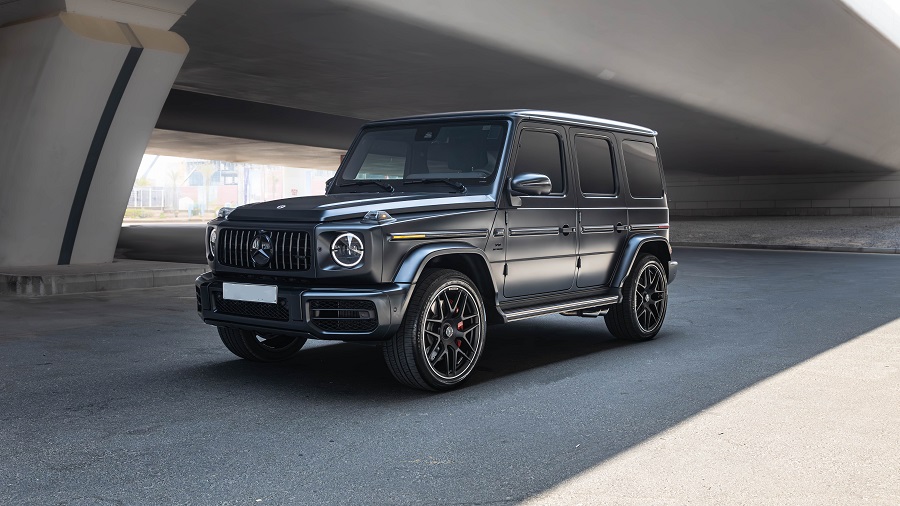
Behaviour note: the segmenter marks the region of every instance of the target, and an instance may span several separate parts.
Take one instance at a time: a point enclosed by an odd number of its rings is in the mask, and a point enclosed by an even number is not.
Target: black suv
[[[286,199],[223,209],[207,230],[207,256],[211,270],[197,279],[197,308],[204,322],[216,326],[226,347],[239,357],[257,361],[277,361],[293,357],[308,339],[382,342],[385,361],[395,377],[408,386],[432,390],[455,388],[471,374],[484,348],[487,326],[553,313],[587,317],[603,316],[612,335],[629,340],[650,340],[659,332],[667,310],[667,286],[677,274],[668,239],[668,209],[655,132],[639,126],[588,117],[543,111],[518,110],[443,114],[372,122],[362,128],[324,195]]]

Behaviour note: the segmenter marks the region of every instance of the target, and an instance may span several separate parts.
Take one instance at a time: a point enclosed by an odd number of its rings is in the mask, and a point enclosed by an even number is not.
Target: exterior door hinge
[[[578,257],[576,266],[579,270],[580,269],[582,265],[581,258],[582,257]]]
[[[508,274],[508,264],[504,264],[503,272],[503,276],[507,276]]]

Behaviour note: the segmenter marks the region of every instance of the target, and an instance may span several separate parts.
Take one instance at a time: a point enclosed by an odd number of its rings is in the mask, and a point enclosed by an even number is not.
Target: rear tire
[[[251,331],[233,328],[218,327],[218,332],[223,343],[229,351],[241,358],[248,360],[260,362],[274,362],[287,360],[293,358],[306,342],[306,338],[264,333],[258,333]]]
[[[617,338],[633,341],[644,341],[653,339],[662,327],[667,307],[667,278],[662,264],[654,255],[646,254],[639,257],[622,289],[623,300],[611,308],[605,316],[605,322],[610,332]]]
[[[446,269],[424,270],[411,297],[400,329],[383,347],[384,359],[389,369],[396,379],[405,385],[422,390],[443,391],[455,388],[465,380],[475,368],[483,350],[485,338],[486,314],[481,296],[471,279],[457,271]]]

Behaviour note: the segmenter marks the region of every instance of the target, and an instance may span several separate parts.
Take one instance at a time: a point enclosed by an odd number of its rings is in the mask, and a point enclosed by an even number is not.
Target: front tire
[[[423,390],[442,391],[453,389],[463,382],[473,371],[484,347],[486,322],[484,305],[479,291],[468,277],[457,271],[446,269],[425,270],[412,295],[399,331],[383,347],[385,362],[396,379],[407,386]]]
[[[605,322],[610,332],[617,338],[633,341],[644,341],[654,339],[661,327],[667,310],[667,278],[662,264],[654,255],[646,254],[638,258],[630,275],[623,285],[623,300],[611,308],[605,316]]]
[[[306,342],[306,338],[264,333],[258,333],[246,330],[232,328],[218,327],[218,332],[223,343],[230,351],[240,358],[260,362],[276,362],[290,359],[299,351]]]

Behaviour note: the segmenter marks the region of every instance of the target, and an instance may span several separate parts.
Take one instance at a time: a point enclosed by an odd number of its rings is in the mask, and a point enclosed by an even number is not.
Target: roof
[[[632,124],[612,120],[560,112],[524,109],[507,110],[467,111],[440,113],[379,120],[371,122],[372,125],[378,125],[418,121],[445,119],[478,118],[490,118],[505,117],[551,121],[576,126],[596,127],[614,131],[650,136],[656,136],[657,132],[648,128]]]

